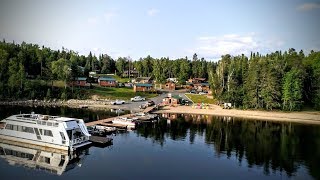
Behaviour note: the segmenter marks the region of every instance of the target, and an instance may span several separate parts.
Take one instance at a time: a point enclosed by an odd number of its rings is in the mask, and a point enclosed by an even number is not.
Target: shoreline
[[[205,115],[224,116],[242,118],[247,119],[264,120],[276,122],[292,122],[296,123],[320,125],[320,111],[311,111],[289,112],[271,111],[251,110],[247,110],[227,109],[223,109],[219,106],[213,104],[213,109],[195,109],[190,106],[167,107],[163,109],[157,110],[152,113],[159,114],[167,113],[178,114],[194,114]]]
[[[45,100],[27,100],[7,101],[0,101],[0,105],[19,106],[32,106],[51,107],[65,107],[81,109],[100,109],[111,109],[115,108],[119,109],[117,105],[112,105],[111,106],[110,101],[102,100],[89,100],[91,99],[85,100],[81,100],[71,99],[66,101],[58,100],[47,101]]]
[[[320,111],[309,111],[291,112],[273,111],[251,110],[224,109],[217,105],[210,105],[214,108],[210,109],[195,109],[190,106],[184,106],[170,107],[166,106],[159,110],[156,110],[151,113],[160,114],[166,113],[179,114],[190,114],[207,115],[222,116],[242,118],[247,119],[264,120],[278,122],[292,122],[306,124],[313,124],[320,125]],[[96,110],[113,109],[134,110],[138,110],[138,108],[131,108],[123,106],[115,105],[111,105],[109,100],[81,100],[71,99],[66,101],[56,100],[51,101],[41,100],[30,100],[8,101],[0,101],[0,105],[21,106],[31,106],[54,107],[68,107],[72,108]]]

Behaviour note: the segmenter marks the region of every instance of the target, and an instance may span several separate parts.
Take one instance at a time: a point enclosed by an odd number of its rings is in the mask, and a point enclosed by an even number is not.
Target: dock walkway
[[[84,124],[87,126],[101,125],[113,127],[126,128],[126,126],[125,125],[117,124],[110,123],[116,118],[127,117],[136,116],[133,114],[128,114],[120,116],[116,117],[113,117],[105,119],[103,119],[99,120],[86,123]],[[150,106],[152,107],[148,107],[142,112],[144,113],[148,113],[154,110],[155,106]]]

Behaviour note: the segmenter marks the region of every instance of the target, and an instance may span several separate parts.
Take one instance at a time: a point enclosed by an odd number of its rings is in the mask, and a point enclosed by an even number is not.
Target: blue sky
[[[197,53],[199,57],[204,57],[209,60],[217,59],[224,54],[238,55],[242,53],[248,54],[252,51],[258,51],[262,53],[266,53],[277,50],[286,50],[292,47],[298,50],[302,49],[308,52],[312,49],[320,51],[320,27],[318,17],[320,17],[320,1],[282,0],[226,0],[222,1],[208,0],[189,1],[185,0],[116,0],[94,1],[88,0],[70,1],[14,0],[0,1],[0,38],[9,41],[34,43],[56,49],[67,48],[86,55],[91,51],[97,55],[104,52],[115,58],[122,56],[129,56],[134,59],[145,56],[178,58],[187,56],[192,57],[193,53]]]

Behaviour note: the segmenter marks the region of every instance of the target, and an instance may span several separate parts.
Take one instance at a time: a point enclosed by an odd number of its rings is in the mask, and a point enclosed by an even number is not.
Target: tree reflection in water
[[[163,146],[167,138],[174,140],[184,140],[188,139],[192,145],[195,141],[196,136],[203,137],[206,144],[211,144],[217,157],[224,156],[230,157],[235,156],[240,166],[245,159],[249,168],[255,166],[262,167],[266,175],[270,174],[270,171],[285,171],[288,176],[293,176],[301,165],[305,165],[309,170],[311,175],[316,179],[320,179],[320,172],[318,171],[320,163],[320,126],[278,122],[271,122],[259,120],[247,120],[228,117],[223,117],[199,115],[167,114],[163,114],[159,122],[155,124],[142,124],[137,127],[137,134],[143,137],[152,139],[154,143],[158,143]]]

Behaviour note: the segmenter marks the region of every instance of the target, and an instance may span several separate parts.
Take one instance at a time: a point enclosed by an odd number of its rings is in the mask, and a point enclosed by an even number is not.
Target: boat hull
[[[41,141],[37,141],[28,139],[14,137],[0,134],[0,141],[3,142],[10,141],[10,142],[20,146],[28,147],[31,146],[37,146],[38,148],[42,148],[43,150],[47,150],[54,149],[60,151],[68,151],[69,149],[69,147],[68,146],[64,146],[55,144],[47,143]]]

